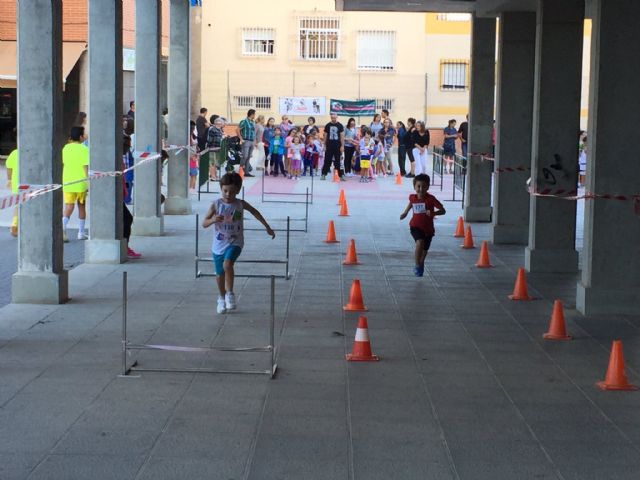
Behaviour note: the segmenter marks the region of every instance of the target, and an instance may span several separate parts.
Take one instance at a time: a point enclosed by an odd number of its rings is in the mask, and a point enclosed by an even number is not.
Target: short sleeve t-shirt
[[[334,123],[330,122],[325,125],[324,129],[324,133],[326,141],[327,148],[339,148],[341,145],[340,137],[342,132],[344,132],[344,126],[339,122]]]
[[[77,143],[69,143],[62,149],[63,175],[63,183],[72,182],[86,178],[84,167],[89,165],[89,150],[85,145]],[[63,192],[75,193],[84,192],[88,190],[87,182],[81,182],[63,187]]]
[[[445,138],[444,140],[444,144],[443,146],[447,149],[451,150],[455,150],[455,142],[456,138]],[[446,127],[444,130],[444,135],[457,135],[457,130],[454,128],[450,127]]]
[[[230,203],[225,203],[222,199],[218,199],[214,202],[216,215],[221,215],[225,218],[222,222],[214,224],[215,228],[212,250],[213,254],[218,255],[223,255],[228,247],[233,246],[242,248],[244,244],[243,229],[243,204],[241,200],[237,199]]]
[[[433,222],[435,210],[443,208],[442,204],[433,196],[428,193],[421,200],[416,194],[412,194],[408,197],[412,207],[413,214],[409,224],[410,228],[417,228],[423,231],[428,236],[432,236],[435,234],[434,221]]]
[[[6,163],[6,168],[12,170],[11,187],[12,193],[18,193],[19,178],[18,169],[18,150],[14,149],[7,158]]]

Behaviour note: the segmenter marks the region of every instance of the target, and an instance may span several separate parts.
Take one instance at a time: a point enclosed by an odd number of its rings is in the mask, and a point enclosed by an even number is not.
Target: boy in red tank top
[[[409,202],[407,206],[400,216],[401,221],[405,218],[411,209],[413,213],[409,225],[411,234],[415,241],[415,263],[414,274],[419,277],[422,277],[424,272],[424,262],[431,244],[435,231],[433,219],[437,215],[444,215],[446,212],[441,203],[432,195],[427,192],[430,186],[430,177],[425,174],[421,174],[414,177],[413,182],[414,189],[416,193],[409,195]]]

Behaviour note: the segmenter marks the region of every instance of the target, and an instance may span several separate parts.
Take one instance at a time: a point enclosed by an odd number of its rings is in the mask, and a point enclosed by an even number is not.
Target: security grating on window
[[[375,100],[375,110],[378,111],[385,109],[392,113],[395,103],[395,99],[387,98],[378,98],[374,99],[370,98],[358,98],[359,101],[370,101]]]
[[[300,17],[299,22],[298,47],[298,58],[303,60],[324,61],[338,60],[340,56],[340,19],[336,17]]]
[[[271,109],[271,96],[233,96],[235,108],[244,108],[267,109]]]
[[[396,32],[392,31],[359,31],[357,43],[357,70],[382,71],[390,71],[395,69],[395,48]]]
[[[242,28],[242,54],[248,56],[266,56],[274,54],[275,37],[275,33],[274,29],[268,28]]]
[[[469,62],[465,60],[442,60],[440,66],[440,82],[441,90],[448,91],[465,91],[468,87],[468,74]]]
[[[438,21],[459,22],[469,22],[471,19],[471,15],[467,13],[441,13],[437,14],[436,18]]]

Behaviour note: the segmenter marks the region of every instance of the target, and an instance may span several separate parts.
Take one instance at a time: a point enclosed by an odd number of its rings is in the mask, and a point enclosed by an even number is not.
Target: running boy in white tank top
[[[243,230],[243,214],[245,209],[251,213],[258,221],[264,225],[268,234],[275,239],[275,233],[258,210],[245,201],[236,198],[242,186],[242,179],[239,174],[232,172],[224,175],[220,180],[221,197],[213,202],[208,211],[202,224],[204,228],[215,225],[215,231],[212,248],[213,257],[219,294],[217,302],[217,314],[223,314],[236,308],[235,296],[233,292],[234,276],[234,263],[240,255],[244,243]]]

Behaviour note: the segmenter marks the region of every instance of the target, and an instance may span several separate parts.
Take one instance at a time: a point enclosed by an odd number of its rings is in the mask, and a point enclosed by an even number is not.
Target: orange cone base
[[[493,268],[494,266],[490,264],[488,265],[481,265],[478,263],[477,262],[475,266],[478,268]]]
[[[517,301],[531,301],[535,299],[532,297],[526,296],[528,297],[521,297],[511,294],[513,295],[508,295],[508,297],[510,300]]]
[[[379,361],[379,357],[376,355],[366,356],[368,357],[362,356],[358,356],[351,354],[346,354],[345,357],[347,361]]]
[[[366,306],[360,307],[349,304],[348,304],[344,306],[343,305],[343,310],[346,311],[368,311],[368,309]]]
[[[324,240],[324,243],[339,243],[339,241],[337,240]]]
[[[349,262],[345,260],[345,261],[342,262],[343,265],[361,265],[361,262],[357,261],[358,262]]]
[[[549,333],[545,333],[544,335],[543,333],[543,338],[549,340],[558,340],[562,341],[571,340],[572,338],[571,336],[567,335],[563,336],[561,335],[557,335]]]
[[[625,391],[634,391],[639,390],[639,387],[630,384],[624,385],[609,385],[604,381],[596,382],[596,386],[602,390]]]

